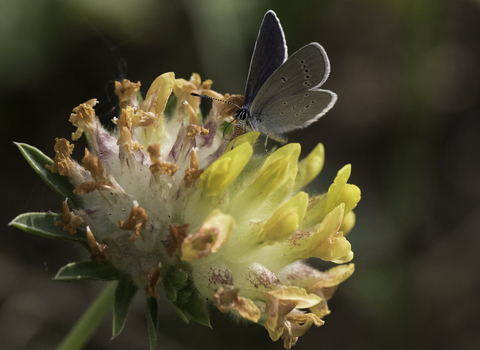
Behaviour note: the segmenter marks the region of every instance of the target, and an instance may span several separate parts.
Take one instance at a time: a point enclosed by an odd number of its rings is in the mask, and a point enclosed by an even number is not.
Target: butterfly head
[[[247,119],[251,117],[250,112],[247,108],[241,107],[243,108],[240,108],[235,112],[234,117],[236,120],[240,120],[242,121]]]

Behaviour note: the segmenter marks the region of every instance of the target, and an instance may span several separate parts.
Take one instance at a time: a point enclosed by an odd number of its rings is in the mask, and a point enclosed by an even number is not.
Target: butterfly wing
[[[274,72],[261,88],[255,98],[250,109],[251,115],[250,121],[254,129],[275,134],[282,134],[296,129],[305,127],[314,122],[332,108],[337,99],[337,95],[331,91],[319,89],[329,76],[330,68],[328,58],[322,46],[317,43],[310,43],[299,50],[289,57],[287,61]]]
[[[275,12],[270,10],[264,16],[255,45],[254,52],[251,61],[247,80],[243,107],[249,109],[258,92],[274,71],[284,63],[287,57],[287,49],[283,31]]]

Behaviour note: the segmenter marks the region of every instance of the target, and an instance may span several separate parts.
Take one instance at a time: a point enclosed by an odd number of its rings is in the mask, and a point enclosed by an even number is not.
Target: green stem
[[[56,350],[80,350],[86,343],[94,332],[98,327],[108,311],[112,308],[115,292],[118,282],[114,281],[107,286],[94,302],[77,322],[75,325],[66,336]]]

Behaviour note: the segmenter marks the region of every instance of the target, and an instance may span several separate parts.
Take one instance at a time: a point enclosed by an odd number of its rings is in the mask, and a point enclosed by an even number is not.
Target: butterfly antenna
[[[241,107],[234,103],[224,100],[219,99],[204,95],[200,95],[195,93],[191,93],[190,95],[199,97],[206,98],[213,100],[219,101],[222,102],[235,106],[240,109]]]

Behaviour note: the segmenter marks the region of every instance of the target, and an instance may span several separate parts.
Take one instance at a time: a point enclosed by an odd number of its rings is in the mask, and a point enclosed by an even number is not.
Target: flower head
[[[324,160],[324,150],[321,143],[300,163],[301,144],[287,144],[270,154],[254,154],[253,145],[260,133],[250,132],[237,137],[234,148],[224,139],[222,123],[234,113],[229,106],[215,101],[209,114],[203,117],[199,109],[200,99],[189,94],[200,93],[241,103],[239,96],[222,95],[212,90],[210,80],[202,82],[198,74],[193,74],[190,80],[176,79],[173,73],[165,73],[155,80],[142,101],[138,92],[140,84],[125,80],[115,85],[121,108],[120,118],[114,118],[117,129],[111,134],[101,124],[95,113],[96,100],[92,99],[74,108],[70,120],[77,129],[72,138],[77,141],[84,133],[90,146],[80,164],[71,158],[73,147],[66,139],[57,139],[53,161],[32,147],[19,143],[22,152],[47,183],[68,199],[64,202],[63,213],[54,225],[51,216],[35,212],[35,221],[45,224],[47,235],[84,242],[96,264],[88,262],[67,265],[58,274],[76,279],[75,271],[88,269],[87,278],[120,280],[119,289],[127,295],[116,302],[114,308],[127,307],[138,289],[145,290],[147,300],[158,298],[157,286],[162,285],[178,313],[185,320],[193,319],[203,324],[209,325],[206,303],[207,298],[222,312],[228,312],[264,326],[273,340],[283,339],[286,348],[290,348],[312,325],[319,326],[325,322],[321,319],[330,313],[327,304],[339,284],[353,273],[353,264],[341,265],[322,273],[301,261],[313,257],[339,264],[349,262],[354,256],[345,236],[354,225],[355,217],[352,211],[360,199],[360,189],[347,183],[351,169],[350,164],[341,169],[327,193],[313,197],[301,190],[321,172]],[[119,320],[114,328],[114,336],[120,332],[123,325]],[[25,216],[20,216],[12,223],[25,229],[20,223]]]

